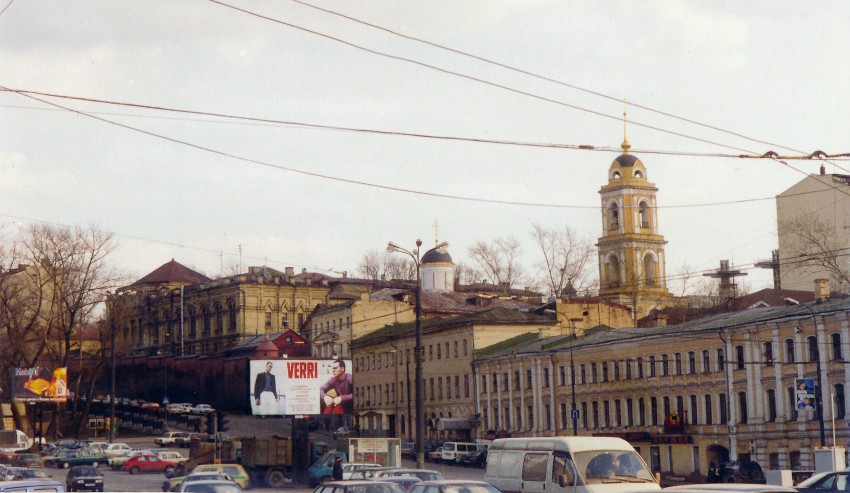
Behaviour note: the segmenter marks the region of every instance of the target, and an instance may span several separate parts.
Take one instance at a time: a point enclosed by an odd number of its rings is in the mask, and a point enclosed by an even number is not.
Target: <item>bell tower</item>
[[[646,316],[652,309],[675,305],[675,299],[668,291],[666,285],[665,246],[667,242],[660,233],[658,221],[656,195],[659,189],[648,178],[645,166],[639,158],[629,152],[630,145],[625,135],[625,115],[624,111],[624,140],[621,146],[623,153],[612,162],[608,171],[608,181],[599,191],[601,199],[602,235],[597,242],[600,279],[600,297],[633,308],[635,320]]]

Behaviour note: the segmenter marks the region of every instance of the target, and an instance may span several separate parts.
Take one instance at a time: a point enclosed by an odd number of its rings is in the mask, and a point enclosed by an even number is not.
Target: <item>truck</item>
[[[249,473],[252,483],[256,485],[265,484],[273,488],[281,488],[292,481],[293,473],[298,470],[299,458],[293,454],[293,442],[290,438],[275,436],[261,438],[257,437],[241,438],[241,463]],[[312,464],[321,458],[328,450],[327,442],[311,441],[308,444],[308,456],[300,461],[307,460],[306,464]]]
[[[23,451],[29,450],[33,444],[33,440],[28,437],[25,433],[20,430],[0,430],[0,452],[7,453]]]

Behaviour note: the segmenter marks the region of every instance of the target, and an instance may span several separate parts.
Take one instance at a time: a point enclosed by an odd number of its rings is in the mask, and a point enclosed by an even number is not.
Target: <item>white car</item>
[[[108,457],[115,457],[121,455],[130,450],[130,447],[125,443],[119,443],[115,442],[117,443],[106,444],[101,447],[104,454]]]
[[[216,411],[213,407],[207,404],[198,404],[190,409],[190,413],[195,414],[202,414]]]
[[[375,469],[381,467],[379,464],[373,463],[343,463],[342,467],[343,471],[343,475],[342,479],[347,480],[351,479],[352,473],[356,470],[371,469]]]
[[[176,463],[182,462],[188,459],[178,452],[174,451],[161,451],[156,453],[157,456],[164,461]]]
[[[186,436],[189,434],[186,432],[166,432],[161,436],[154,439],[154,443],[161,446],[178,445],[178,438]]]

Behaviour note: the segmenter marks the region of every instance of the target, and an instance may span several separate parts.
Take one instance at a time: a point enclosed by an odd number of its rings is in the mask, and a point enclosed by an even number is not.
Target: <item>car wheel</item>
[[[138,466],[134,466],[129,470],[130,474],[137,474],[140,472],[140,468]]]

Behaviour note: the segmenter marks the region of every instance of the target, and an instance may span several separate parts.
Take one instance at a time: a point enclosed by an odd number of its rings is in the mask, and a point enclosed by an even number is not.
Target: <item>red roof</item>
[[[133,285],[152,285],[176,283],[194,284],[208,282],[212,280],[204,275],[186,267],[172,259],[142,278],[136,281]]]

